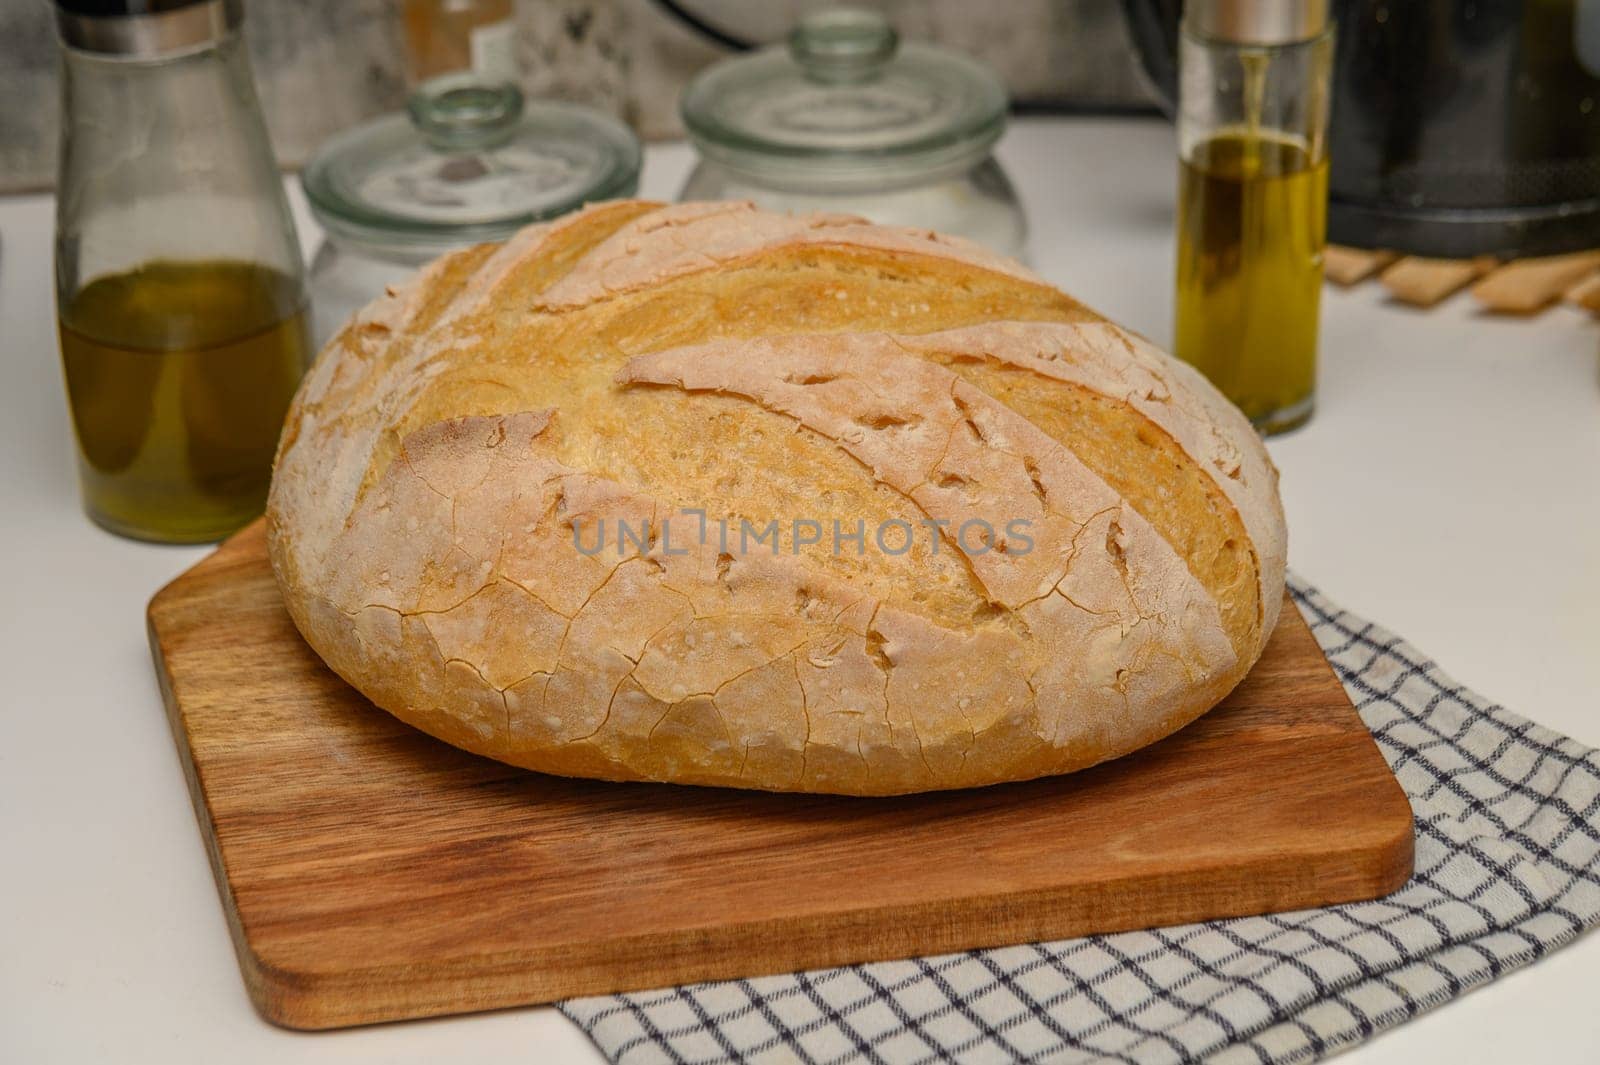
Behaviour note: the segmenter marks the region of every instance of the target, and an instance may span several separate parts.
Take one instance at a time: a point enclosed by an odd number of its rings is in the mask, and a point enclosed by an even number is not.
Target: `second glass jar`
[[[681,114],[702,158],[681,193],[683,200],[748,199],[769,210],[856,213],[876,222],[925,228],[970,239],[1018,259],[1025,254],[1026,224],[1013,187],[990,151],[1005,129],[1007,94],[996,76],[984,66],[962,56],[926,45],[903,44],[882,14],[863,9],[831,7],[804,17],[784,44],[715,65],[692,82],[683,94]]]
[[[411,93],[406,114],[382,117],[331,139],[301,172],[307,199],[328,237],[315,254],[311,275],[316,344],[320,347],[360,308],[431,259],[449,251],[506,238],[524,225],[561,216],[591,202],[634,195],[642,159],[638,140],[626,125],[591,108],[556,101],[526,100],[512,83],[490,81],[470,71],[430,79]]]

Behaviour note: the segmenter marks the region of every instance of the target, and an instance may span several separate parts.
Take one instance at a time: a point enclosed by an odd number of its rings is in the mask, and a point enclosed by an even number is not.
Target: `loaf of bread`
[[[380,707],[443,741],[523,767],[573,776],[867,795],[963,787],[1063,773],[1116,757],[1168,735],[1214,705],[1254,664],[1278,616],[1284,579],[1285,533],[1273,466],[1248,422],[1196,373],[1010,262],[965,242],[840,216],[779,216],[744,205],[613,202],[442,258],[356,316],[322,353],[296,398],[282,438],[267,517],[272,562],[294,623],[331,668]]]

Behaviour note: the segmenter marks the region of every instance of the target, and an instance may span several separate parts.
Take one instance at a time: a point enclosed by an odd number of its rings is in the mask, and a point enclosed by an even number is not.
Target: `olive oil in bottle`
[[[272,461],[284,416],[308,359],[309,340],[299,280],[262,265],[237,261],[157,261],[124,273],[93,279],[59,309],[60,342],[86,509],[96,522],[119,534],[175,542],[203,542],[222,538],[260,514],[264,507]]]
[[[120,535],[159,542],[192,543],[221,539],[263,512],[280,427],[310,354],[303,260],[250,73],[240,3],[55,0],[55,23],[61,47],[61,127],[54,262],[59,339],[85,509],[95,523]]]
[[[1312,414],[1327,191],[1327,160],[1313,160],[1305,146],[1276,133],[1245,130],[1223,132],[1196,145],[1181,165],[1178,205],[1176,316],[1176,355],[1198,368],[1265,433],[1283,431],[1303,423]]]
[[[1325,239],[1328,174],[1326,136],[1333,39],[1326,0],[1188,0],[1179,39],[1179,174],[1174,354],[1202,371],[1265,435],[1292,429],[1309,420],[1314,408],[1319,307]]]

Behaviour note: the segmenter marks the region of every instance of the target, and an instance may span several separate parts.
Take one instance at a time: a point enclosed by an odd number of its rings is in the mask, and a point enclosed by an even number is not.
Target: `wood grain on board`
[[[328,670],[300,638],[280,603],[258,522],[161,591],[150,604],[148,624],[170,718],[249,991],[265,1017],[290,1027],[321,1028],[544,1002],[558,998],[1283,910],[1375,897],[1399,887],[1412,869],[1412,825],[1408,803],[1296,610],[1288,605],[1261,663],[1221,706],[1170,739],[1116,762],[1063,778],[884,800],[569,780],[519,770],[448,747],[380,711]]]

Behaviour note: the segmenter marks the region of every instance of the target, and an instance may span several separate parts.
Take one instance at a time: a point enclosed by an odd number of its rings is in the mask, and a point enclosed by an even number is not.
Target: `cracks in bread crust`
[[[268,512],[269,548],[292,617],[326,662],[380,706],[447,741],[521,766],[573,775],[872,795],[968,786],[1068,771],[1124,753],[1177,729],[1223,696],[1253,662],[1273,623],[1282,581],[1282,522],[1271,465],[1253,434],[1188,370],[987,252],[956,242],[837,216],[789,219],[735,204],[656,206],[607,204],[437,263],[356,318],[319,359],[289,416]],[[870,514],[918,516],[950,526],[1001,516],[988,541],[931,531],[943,555],[833,564],[813,554],[733,554],[702,538],[669,551],[663,537],[590,556],[573,549],[574,526],[688,522],[702,505],[715,517],[765,519],[784,495],[709,448],[756,439],[800,499],[807,482]],[[1081,440],[1101,423],[1151,449],[1124,461]],[[1002,528],[1011,517],[1031,523],[1031,552]],[[1036,404],[1071,400],[1070,418]]]

